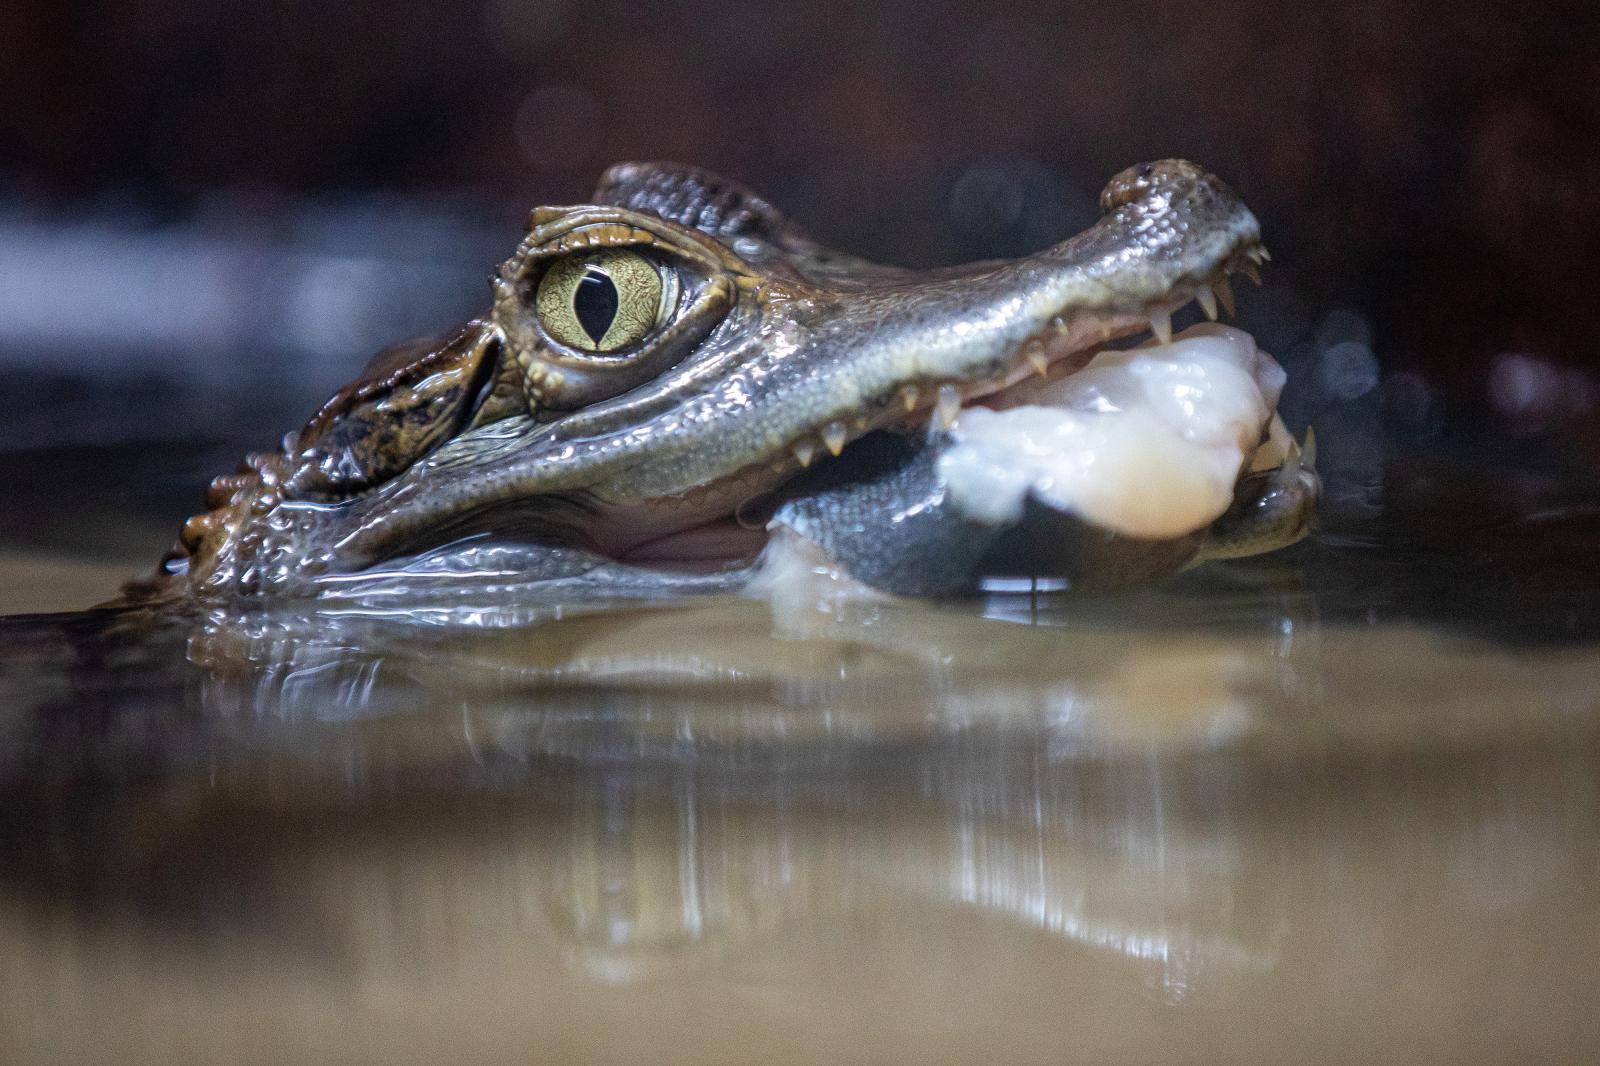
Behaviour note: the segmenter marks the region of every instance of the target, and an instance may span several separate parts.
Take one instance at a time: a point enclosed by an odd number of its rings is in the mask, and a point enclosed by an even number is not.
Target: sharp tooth
[[[1258,246],[1256,250],[1260,262],[1266,262],[1271,261],[1271,256],[1269,251],[1263,246]]]
[[[1165,308],[1157,308],[1149,312],[1150,327],[1158,341],[1162,344],[1170,344],[1172,339],[1171,313]]]
[[[1236,317],[1237,313],[1231,281],[1224,275],[1215,283],[1214,290],[1223,310],[1230,317]]]
[[[1253,261],[1240,264],[1240,270],[1258,286],[1262,284],[1258,268],[1255,263]]]
[[[1301,448],[1301,461],[1304,468],[1311,470],[1315,470],[1317,450],[1314,427],[1308,426]]]
[[[935,423],[939,429],[949,429],[955,422],[961,406],[961,399],[958,390],[952,385],[947,384],[939,386],[935,417]]]
[[[1099,330],[1102,341],[1109,341],[1112,336],[1112,328],[1109,321],[1102,319],[1099,323]]]
[[[916,386],[902,386],[899,392],[900,399],[905,411],[910,412],[916,408],[920,399],[920,392]]]
[[[829,452],[837,457],[842,451],[847,438],[847,429],[841,422],[832,422],[822,430],[822,439]]]
[[[816,445],[807,439],[792,446],[792,452],[802,467],[808,467],[814,458],[816,451]]]
[[[1216,321],[1218,316],[1217,298],[1209,286],[1201,285],[1196,289],[1196,298],[1204,313],[1209,320]]]
[[[1043,345],[1036,342],[1030,342],[1025,347],[1024,351],[1025,357],[1036,373],[1042,376],[1047,376],[1049,369],[1049,360],[1044,352]]]

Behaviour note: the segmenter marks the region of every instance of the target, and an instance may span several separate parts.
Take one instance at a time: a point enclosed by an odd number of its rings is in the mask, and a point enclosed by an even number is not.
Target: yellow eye
[[[658,269],[640,254],[622,249],[608,249],[588,254],[568,256],[549,266],[539,283],[536,296],[536,312],[550,336],[564,345],[586,351],[610,353],[640,341],[661,318],[663,287]]]

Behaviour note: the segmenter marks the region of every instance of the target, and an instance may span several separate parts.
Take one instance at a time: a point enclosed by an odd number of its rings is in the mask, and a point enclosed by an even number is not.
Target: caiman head
[[[773,506],[827,463],[847,472],[858,440],[876,431],[949,426],[967,406],[1001,397],[1031,375],[1057,380],[1080,369],[1105,342],[1146,331],[1168,339],[1172,311],[1194,299],[1212,316],[1232,300],[1228,277],[1264,259],[1256,220],[1221,181],[1188,162],[1170,160],[1133,167],[1113,178],[1101,195],[1102,217],[1083,234],[1025,258],[920,273],[883,266],[825,249],[753,193],[705,171],[673,165],[625,164],[608,170],[590,204],[533,210],[526,238],[494,276],[492,310],[440,339],[407,343],[379,355],[301,429],[209,487],[206,513],[190,519],[152,587],[206,596],[310,593],[455,548],[509,543],[547,548],[564,558],[707,570],[747,562],[762,551]]]

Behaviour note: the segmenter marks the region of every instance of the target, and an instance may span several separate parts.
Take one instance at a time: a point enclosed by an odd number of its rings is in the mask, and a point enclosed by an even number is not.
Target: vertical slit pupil
[[[591,265],[573,293],[573,309],[578,322],[594,343],[598,345],[614,321],[619,303],[618,293],[613,280],[603,271]]]

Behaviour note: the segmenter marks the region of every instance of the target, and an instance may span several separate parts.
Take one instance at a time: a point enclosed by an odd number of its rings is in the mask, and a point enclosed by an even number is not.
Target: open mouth
[[[1205,278],[1180,282],[1162,299],[1138,310],[1085,310],[1057,317],[975,379],[922,379],[897,385],[891,400],[855,419],[830,421],[788,446],[788,460],[746,469],[689,493],[641,507],[599,511],[586,531],[589,547],[623,563],[671,569],[704,570],[748,562],[768,543],[768,521],[781,502],[823,474],[834,483],[849,477],[865,436],[884,431],[925,438],[939,450],[939,469],[953,507],[971,521],[1000,525],[1019,520],[1025,499],[1032,498],[1114,534],[1151,541],[1178,537],[1202,529],[1228,509],[1242,473],[1267,471],[1289,460],[1296,448],[1274,413],[1284,374],[1244,331],[1214,323],[1234,306],[1229,274],[1253,276],[1268,253],[1254,242],[1239,245]],[[1174,336],[1172,316],[1193,301],[1208,321]]]
[[[873,428],[929,421],[938,429],[950,429],[963,407],[998,402],[1008,392],[1037,378],[1056,379],[1078,372],[1103,346],[1146,333],[1160,345],[1173,341],[1172,316],[1193,301],[1210,321],[1217,321],[1222,311],[1234,315],[1234,299],[1230,275],[1241,272],[1259,281],[1258,265],[1271,257],[1259,243],[1252,242],[1235,248],[1207,278],[1179,281],[1166,296],[1141,309],[1092,309],[1055,316],[1045,328],[1022,342],[1013,352],[997,358],[988,373],[962,379],[924,379],[902,383],[895,391],[894,401],[875,418],[861,418],[854,424],[834,420],[789,446],[798,464],[804,468],[824,452],[837,457],[850,441]]]

